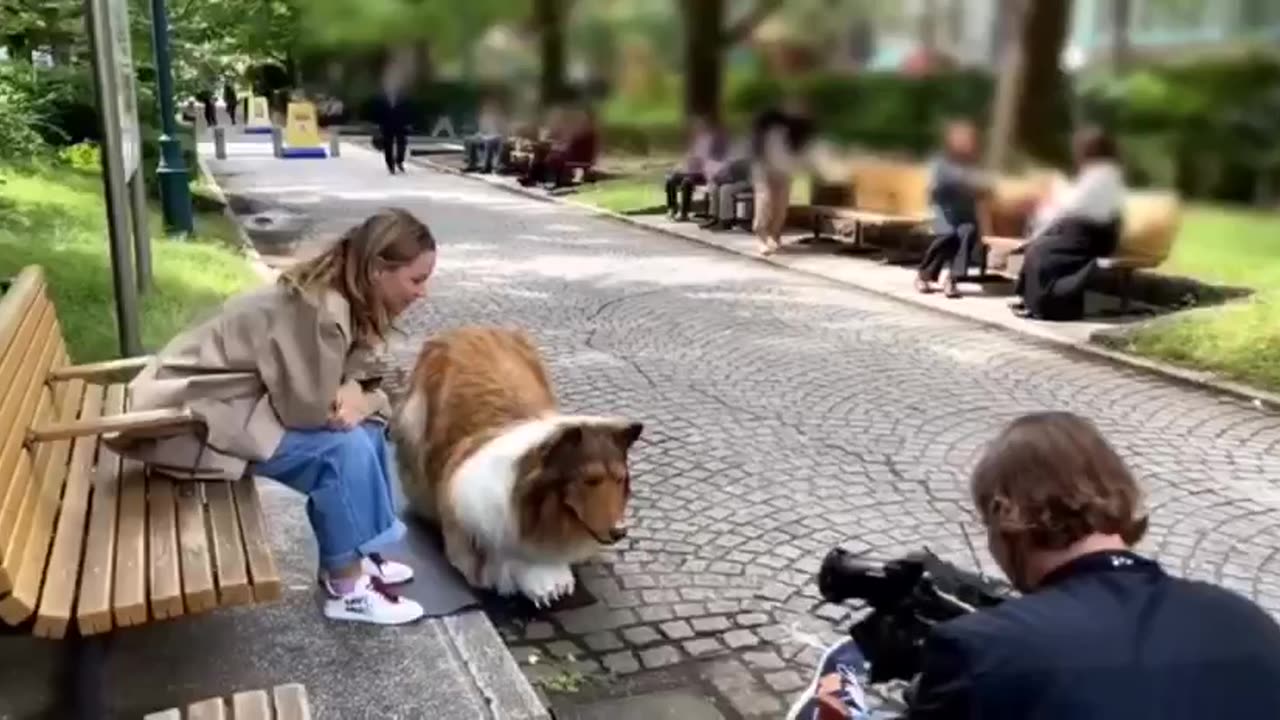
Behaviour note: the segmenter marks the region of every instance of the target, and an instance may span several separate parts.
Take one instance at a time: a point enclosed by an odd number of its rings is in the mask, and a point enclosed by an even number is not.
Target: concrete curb
[[[595,206],[490,179],[486,176],[464,173],[455,168],[419,157],[412,161],[435,171],[456,175],[525,197],[584,210],[594,214],[653,232],[692,242],[730,254],[853,288],[897,301],[911,304],[926,310],[960,318],[1006,332],[1010,332],[1035,342],[1054,346],[1161,376],[1177,382],[1243,400],[1260,410],[1280,413],[1280,394],[1274,393],[1221,378],[1211,373],[1191,370],[1107,348],[1095,342],[1072,342],[1028,331],[1020,331],[992,321],[920,302],[911,298],[890,294],[878,289],[810,270],[787,265],[772,258],[746,253],[707,241],[699,236],[651,225],[633,217]]]
[[[278,276],[278,272],[267,265],[264,261],[238,218],[232,210],[225,194],[217,180],[216,176],[210,169],[203,155],[197,152],[196,159],[201,173],[208,181],[211,186],[216,199],[222,204],[222,211],[225,217],[235,226],[245,253],[254,272],[265,282],[273,282]]]

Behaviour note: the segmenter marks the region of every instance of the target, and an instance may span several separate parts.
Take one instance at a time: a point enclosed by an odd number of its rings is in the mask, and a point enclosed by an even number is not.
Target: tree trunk
[[[565,77],[565,57],[563,0],[535,0],[534,7],[536,25],[539,33],[541,62],[540,87],[540,101],[545,108],[564,99],[566,86]]]
[[[1023,89],[1024,75],[1023,27],[1025,23],[1025,10],[1023,0],[1001,0],[993,21],[996,26],[994,54],[998,61],[999,73],[995,90],[987,145],[988,149],[987,162],[991,169],[998,171],[1006,168],[1012,153],[1016,128],[1016,115]]]
[[[1131,13],[1131,0],[1112,0],[1112,45],[1111,49],[1113,70],[1116,74],[1122,74],[1127,71],[1130,63],[1130,52],[1129,33]]]
[[[1037,160],[1060,165],[1069,159],[1067,136],[1069,132],[1071,111],[1067,90],[1066,77],[1061,68],[1061,58],[1065,44],[1071,12],[1071,0],[1037,0],[1029,5],[1023,28],[1021,45],[1024,63],[1022,88],[1034,92],[1020,92],[1014,136],[1020,149]]]
[[[684,14],[685,38],[685,118],[701,117],[718,120],[720,116],[721,87],[723,74],[725,9],[723,0],[685,0],[681,3]]]

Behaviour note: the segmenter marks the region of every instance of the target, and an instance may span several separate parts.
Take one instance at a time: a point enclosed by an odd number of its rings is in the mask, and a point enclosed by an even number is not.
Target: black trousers
[[[384,159],[389,172],[393,172],[398,168],[402,170],[407,150],[407,131],[403,129],[391,128],[385,128],[381,130]]]
[[[976,253],[981,251],[979,234],[975,225],[966,223],[954,227],[936,228],[934,237],[921,262],[919,269],[919,278],[932,282],[938,280],[944,267],[951,266],[951,279],[958,280],[966,276],[968,268]]]
[[[230,122],[233,126],[236,122],[236,114],[238,105],[238,101],[227,102],[226,107]]]
[[[692,173],[680,171],[674,171],[668,175],[665,186],[666,196],[666,205],[669,211],[678,211],[681,217],[688,217],[692,200],[693,188],[706,183],[706,178],[704,174],[696,172]],[[677,192],[679,196],[679,203],[677,206]]]

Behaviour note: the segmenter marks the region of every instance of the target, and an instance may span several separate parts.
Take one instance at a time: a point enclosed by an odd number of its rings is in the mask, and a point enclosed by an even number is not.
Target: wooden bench
[[[104,434],[127,429],[170,427],[194,422],[184,411],[128,412],[127,385],[110,380],[142,368],[145,358],[76,366],[69,365],[66,344],[40,267],[24,268],[0,299],[0,617],[11,632],[30,632],[41,637],[73,640],[73,677],[100,675],[101,648],[86,648],[85,638],[98,638],[118,629],[204,612],[216,607],[273,601],[282,597],[282,584],[270,552],[259,494],[251,477],[235,483],[189,483],[147,473],[140,463],[122,459],[99,441]],[[76,685],[94,696],[76,698],[84,712],[93,713],[102,697],[76,679]]]
[[[1169,257],[1180,226],[1181,204],[1177,194],[1169,191],[1131,191],[1126,194],[1122,220],[1121,233],[1116,250],[1111,256],[1099,259],[1097,265],[1100,270],[1116,273],[1121,314],[1128,312],[1131,306],[1132,278],[1136,270],[1157,268]],[[984,235],[983,240],[997,259],[994,268],[1007,277],[1016,278],[1021,266],[1020,255],[1029,240],[1015,235]]]
[[[861,159],[851,164],[847,181],[819,184],[824,195],[833,196],[837,188],[845,188],[847,202],[840,204],[812,204],[809,211],[814,239],[822,238],[824,232],[841,237],[852,237],[855,249],[864,247],[864,231],[867,226],[898,229],[905,231],[930,223],[932,217],[928,195],[928,169],[920,164],[881,159]]]
[[[148,714],[142,720],[310,720],[311,713],[304,685],[294,683],[274,687],[270,694],[264,690],[247,691],[234,694],[229,698],[212,698],[189,704],[185,709],[185,714],[178,707]]]

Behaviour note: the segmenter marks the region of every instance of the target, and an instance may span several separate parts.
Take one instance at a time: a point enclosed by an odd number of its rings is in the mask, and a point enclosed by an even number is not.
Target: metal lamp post
[[[159,139],[161,154],[158,167],[158,180],[164,221],[168,232],[190,234],[193,230],[193,213],[188,181],[188,173],[183,162],[180,142],[176,136],[167,11],[164,0],[151,0],[153,46],[155,55],[162,133]]]

